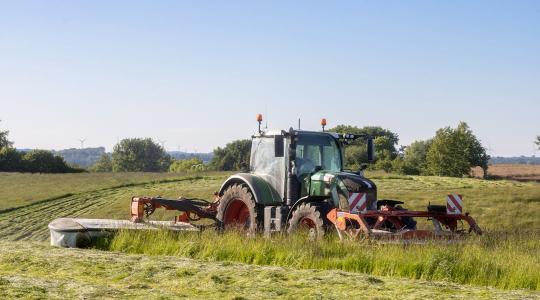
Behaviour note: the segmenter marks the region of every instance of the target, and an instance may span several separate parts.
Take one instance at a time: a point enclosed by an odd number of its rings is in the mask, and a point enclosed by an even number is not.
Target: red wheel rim
[[[228,206],[225,213],[224,220],[224,225],[227,226],[242,226],[240,227],[248,228],[250,224],[250,214],[249,209],[246,204],[242,201],[238,199],[234,199]]]
[[[315,229],[316,227],[315,222],[312,220],[308,218],[302,218],[299,223],[299,227],[306,229]]]
[[[316,224],[312,219],[304,217],[299,222],[298,227],[300,235],[306,236],[308,240],[315,240],[317,237],[317,228]]]

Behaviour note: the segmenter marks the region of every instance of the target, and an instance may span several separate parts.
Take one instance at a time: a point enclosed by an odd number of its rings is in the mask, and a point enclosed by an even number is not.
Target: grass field
[[[464,195],[465,210],[470,212],[484,229],[492,233],[463,245],[416,245],[405,247],[397,245],[382,245],[369,243],[341,244],[334,240],[326,240],[318,244],[309,244],[278,238],[270,240],[258,238],[245,241],[237,236],[170,236],[167,232],[156,235],[121,234],[102,248],[122,252],[146,254],[174,261],[176,256],[197,259],[196,263],[220,268],[220,264],[211,261],[230,261],[249,264],[294,267],[297,274],[310,274],[306,269],[314,269],[325,274],[340,274],[338,272],[352,272],[350,276],[382,275],[402,278],[393,280],[405,286],[411,283],[410,279],[434,281],[433,286],[438,286],[438,281],[472,284],[476,286],[459,286],[460,295],[486,296],[493,295],[512,295],[482,287],[491,286],[503,289],[526,289],[532,292],[521,290],[513,295],[520,298],[532,295],[539,298],[540,282],[540,217],[540,187],[538,183],[500,180],[492,181],[431,177],[400,176],[375,173],[371,176],[379,187],[379,198],[404,199],[408,208],[424,210],[427,203],[444,203],[446,193],[454,192]],[[0,174],[0,191],[9,195],[0,200],[0,236],[5,240],[16,241],[23,248],[50,249],[40,243],[48,239],[47,223],[55,218],[69,216],[78,217],[117,218],[124,219],[128,217],[130,198],[135,195],[175,197],[181,196],[209,198],[229,174],[223,173],[182,176],[167,174],[85,174],[51,175]],[[89,253],[113,260],[134,257],[97,251],[69,252],[72,250],[54,249],[61,255]],[[3,242],[0,246],[3,255],[18,255],[14,248]],[[167,220],[173,215],[159,210],[154,217]],[[499,232],[514,232],[521,229],[527,230],[527,235],[503,234]],[[449,297],[453,292],[444,293],[434,287],[432,292]],[[285,297],[297,297],[292,289]],[[44,291],[59,291],[55,286]],[[10,292],[16,293],[17,289],[13,284]],[[153,261],[150,257],[138,256]],[[29,262],[28,266],[38,268]],[[229,268],[222,266],[223,272]]]
[[[43,174],[21,173],[6,173],[0,172],[0,192],[2,196],[2,200],[0,200],[0,210],[20,206],[42,200],[65,196],[68,194],[75,194],[107,188],[119,187],[124,186],[176,178],[182,175],[171,173],[93,173],[69,174]]]

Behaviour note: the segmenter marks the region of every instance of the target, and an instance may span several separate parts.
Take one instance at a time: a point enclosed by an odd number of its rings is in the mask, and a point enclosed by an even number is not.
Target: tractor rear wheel
[[[299,233],[307,236],[309,240],[314,240],[319,239],[323,237],[325,232],[323,216],[317,206],[313,205],[309,203],[305,203],[300,205],[293,211],[291,219],[289,221],[289,225],[287,231],[290,234]]]
[[[234,229],[253,234],[257,231],[258,223],[258,219],[257,208],[252,194],[247,187],[240,185],[232,185],[224,192],[221,198],[217,209],[217,213],[216,217],[220,223],[220,229]]]

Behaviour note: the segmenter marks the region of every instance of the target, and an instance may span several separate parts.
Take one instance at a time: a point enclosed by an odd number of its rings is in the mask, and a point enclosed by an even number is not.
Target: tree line
[[[369,168],[410,175],[429,175],[459,177],[470,174],[471,167],[480,166],[487,176],[488,163],[490,158],[480,141],[465,122],[460,122],[456,128],[447,127],[439,129],[431,139],[416,141],[407,146],[398,147],[399,135],[389,130],[375,126],[359,127],[347,125],[339,125],[328,130],[332,132],[370,135],[374,139],[376,159]],[[194,172],[211,170],[226,171],[249,170],[251,140],[237,140],[215,149],[210,163],[206,164],[199,158],[175,159],[168,154],[162,146],[149,138],[129,138],[122,140],[114,146],[112,154],[105,153],[87,170],[98,172]],[[82,171],[67,165],[63,159],[49,151],[39,150],[22,153],[13,148],[13,143],[8,140],[8,131],[0,131],[0,171],[17,172],[44,172],[57,173]],[[356,140],[345,148],[344,162],[346,169],[357,170],[367,162],[367,143],[363,140]],[[535,142],[540,149],[540,135]]]
[[[149,138],[130,138],[121,140],[114,148],[112,154],[103,154],[96,164],[90,168],[91,171],[102,172],[162,172],[166,171],[180,173],[213,170],[223,171],[230,170],[245,170],[249,169],[249,161],[251,144],[250,140],[241,140],[232,142],[228,144],[223,148],[219,147],[214,150],[212,158],[209,164],[204,164],[200,158],[196,157],[184,159],[174,159],[167,153],[163,147]]]
[[[18,151],[13,147],[13,142],[9,141],[8,138],[9,131],[5,130],[0,130],[0,172],[21,172],[44,173],[65,173],[82,172],[82,169],[70,166],[66,163],[62,157],[56,155],[50,151],[42,150],[32,150],[26,153]]]
[[[360,128],[353,126],[340,125],[329,130],[339,133],[366,134],[373,137],[376,150],[376,160],[370,168],[410,175],[429,175],[459,177],[469,174],[472,167],[480,166],[484,171],[484,175],[487,175],[489,158],[485,149],[469,127],[465,122],[461,122],[456,128],[446,127],[438,130],[432,139],[415,141],[410,145],[398,148],[399,138],[397,134],[381,127],[366,127]],[[356,140],[352,145],[345,148],[345,163],[346,167],[354,170],[367,161],[367,143],[363,140]]]

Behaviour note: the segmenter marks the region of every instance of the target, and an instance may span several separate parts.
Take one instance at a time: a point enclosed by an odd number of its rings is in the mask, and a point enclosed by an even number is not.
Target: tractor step
[[[150,221],[134,223],[128,220],[102,219],[87,219],[65,218],[60,218],[49,223],[48,227],[50,231],[51,243],[52,246],[75,248],[86,247],[90,245],[92,240],[118,230],[157,230],[162,229],[180,231],[200,231],[197,227],[188,223],[182,222],[158,221]]]

